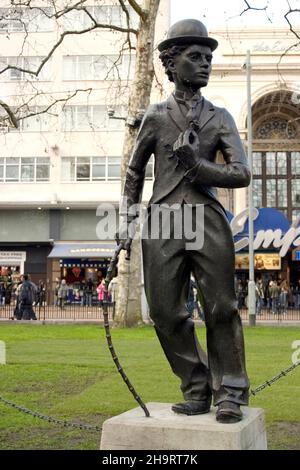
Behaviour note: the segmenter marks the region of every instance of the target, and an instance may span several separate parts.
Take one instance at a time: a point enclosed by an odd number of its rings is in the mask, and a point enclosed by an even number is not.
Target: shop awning
[[[89,259],[108,258],[112,257],[116,248],[116,243],[113,242],[109,243],[100,242],[102,243],[94,242],[96,243],[55,243],[53,248],[47,258],[58,258],[56,259],[67,258]]]
[[[254,251],[271,250],[278,252],[281,257],[285,256],[289,250],[300,246],[300,224],[296,227],[290,224],[284,213],[274,208],[261,208],[256,210],[254,218],[254,242],[253,240]],[[231,226],[234,235],[235,251],[247,250],[249,243],[249,235],[248,212],[245,210],[234,217],[231,213],[227,212],[227,216]]]
[[[254,221],[254,236],[256,236],[259,231],[263,230],[265,231],[270,230],[274,231],[280,229],[284,235],[290,228],[290,224],[287,218],[284,213],[275,208],[258,208],[258,215]],[[249,225],[247,219],[242,229],[233,239],[237,240],[249,235]],[[231,222],[234,216],[230,211],[226,211],[229,222]]]

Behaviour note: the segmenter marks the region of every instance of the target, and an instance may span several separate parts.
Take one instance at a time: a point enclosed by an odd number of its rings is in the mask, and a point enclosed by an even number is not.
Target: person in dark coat
[[[36,306],[38,306],[38,305],[42,307],[44,303],[46,300],[46,287],[45,283],[41,280],[40,280],[37,287],[36,300]]]
[[[4,282],[1,282],[0,285],[0,307],[4,305],[5,303],[5,295],[6,291]]]
[[[152,197],[149,203],[142,242],[145,290],[156,332],[173,371],[181,380],[181,389],[186,401],[172,406],[174,412],[190,415],[206,413],[210,410],[212,396],[218,408],[216,417],[219,422],[232,423],[242,419],[241,405],[248,405],[249,382],[245,366],[244,344],[241,320],[238,311],[234,286],[235,256],[232,233],[224,209],[218,200],[214,187],[237,188],[248,186],[251,177],[243,146],[234,120],[226,109],[216,107],[201,95],[200,88],[207,86],[211,69],[212,53],[218,42],[208,36],[205,26],[197,20],[182,20],[171,27],[166,40],[159,44],[160,57],[170,80],[175,83],[175,90],[165,102],[152,105],[147,110],[139,131],[134,151],[128,166],[120,213],[126,219],[121,221],[117,239],[125,250],[129,251],[134,231],[126,232],[128,225],[132,229],[134,219],[138,216],[137,205],[141,200],[147,162],[153,153],[155,160],[155,178]],[[204,302],[204,309],[207,332],[208,361],[197,340],[193,321],[186,307],[192,273]],[[156,213],[164,208],[172,209],[174,216],[170,223],[170,235],[166,238],[160,225],[158,236],[150,236]],[[188,244],[190,239],[186,232],[185,210],[197,228],[197,234],[202,231],[204,235],[202,246],[190,248]],[[215,163],[219,150],[224,158],[224,164]],[[181,237],[176,236],[179,228],[183,228]]]
[[[21,316],[21,320],[37,320],[35,313],[33,309],[33,304],[35,301],[37,290],[37,288],[34,283],[31,282],[28,275],[24,273],[23,280],[19,296],[20,305],[19,309]]]

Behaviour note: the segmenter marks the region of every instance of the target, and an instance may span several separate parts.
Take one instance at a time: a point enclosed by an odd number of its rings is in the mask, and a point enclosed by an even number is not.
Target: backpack
[[[23,304],[27,304],[28,305],[33,303],[34,299],[33,287],[32,286],[28,281],[25,281],[22,286],[20,294],[20,299]]]

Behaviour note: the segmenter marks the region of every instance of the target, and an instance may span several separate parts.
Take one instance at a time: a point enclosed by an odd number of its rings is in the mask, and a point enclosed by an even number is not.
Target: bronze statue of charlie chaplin
[[[204,240],[201,249],[186,249],[186,238],[174,237],[174,223],[168,239],[161,237],[143,237],[142,243],[145,289],[151,318],[163,349],[173,371],[180,379],[185,402],[173,405],[172,410],[177,413],[192,415],[209,412],[212,400],[218,407],[216,417],[219,422],[232,423],[242,419],[241,405],[248,405],[249,383],[245,367],[244,344],[241,321],[238,313],[234,285],[234,248],[231,230],[224,211],[215,194],[215,187],[228,188],[246,187],[250,181],[250,174],[244,150],[234,120],[226,109],[217,107],[203,97],[200,90],[207,85],[211,71],[212,53],[217,47],[217,41],[209,37],[205,26],[199,20],[182,20],[171,27],[166,40],[159,44],[160,58],[169,78],[175,85],[175,90],[166,101],[149,107],[141,125],[133,154],[128,167],[124,192],[127,199],[127,210],[140,202],[147,162],[153,153],[155,160],[155,179],[152,198],[149,203],[147,226],[151,226],[152,208],[156,205],[183,207],[187,204],[191,209],[193,219],[197,216],[196,205],[204,205]],[[194,323],[186,307],[191,275],[193,274],[199,291],[203,299],[207,337],[208,361],[199,344],[195,332]],[[126,249],[130,248],[131,236],[120,236]],[[223,154],[225,164],[215,163],[218,150]],[[136,213],[130,216],[128,221],[135,217]]]

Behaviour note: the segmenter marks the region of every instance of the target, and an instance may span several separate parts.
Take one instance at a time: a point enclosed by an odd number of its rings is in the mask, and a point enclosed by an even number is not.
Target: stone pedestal
[[[244,417],[241,422],[233,424],[219,424],[215,418],[216,408],[212,408],[210,413],[196,416],[188,416],[176,414],[171,410],[171,404],[157,403],[146,404],[151,414],[151,418],[146,418],[139,407],[105,421],[103,427],[100,450],[107,450],[262,450],[267,449],[267,444],[263,409],[242,407]]]

